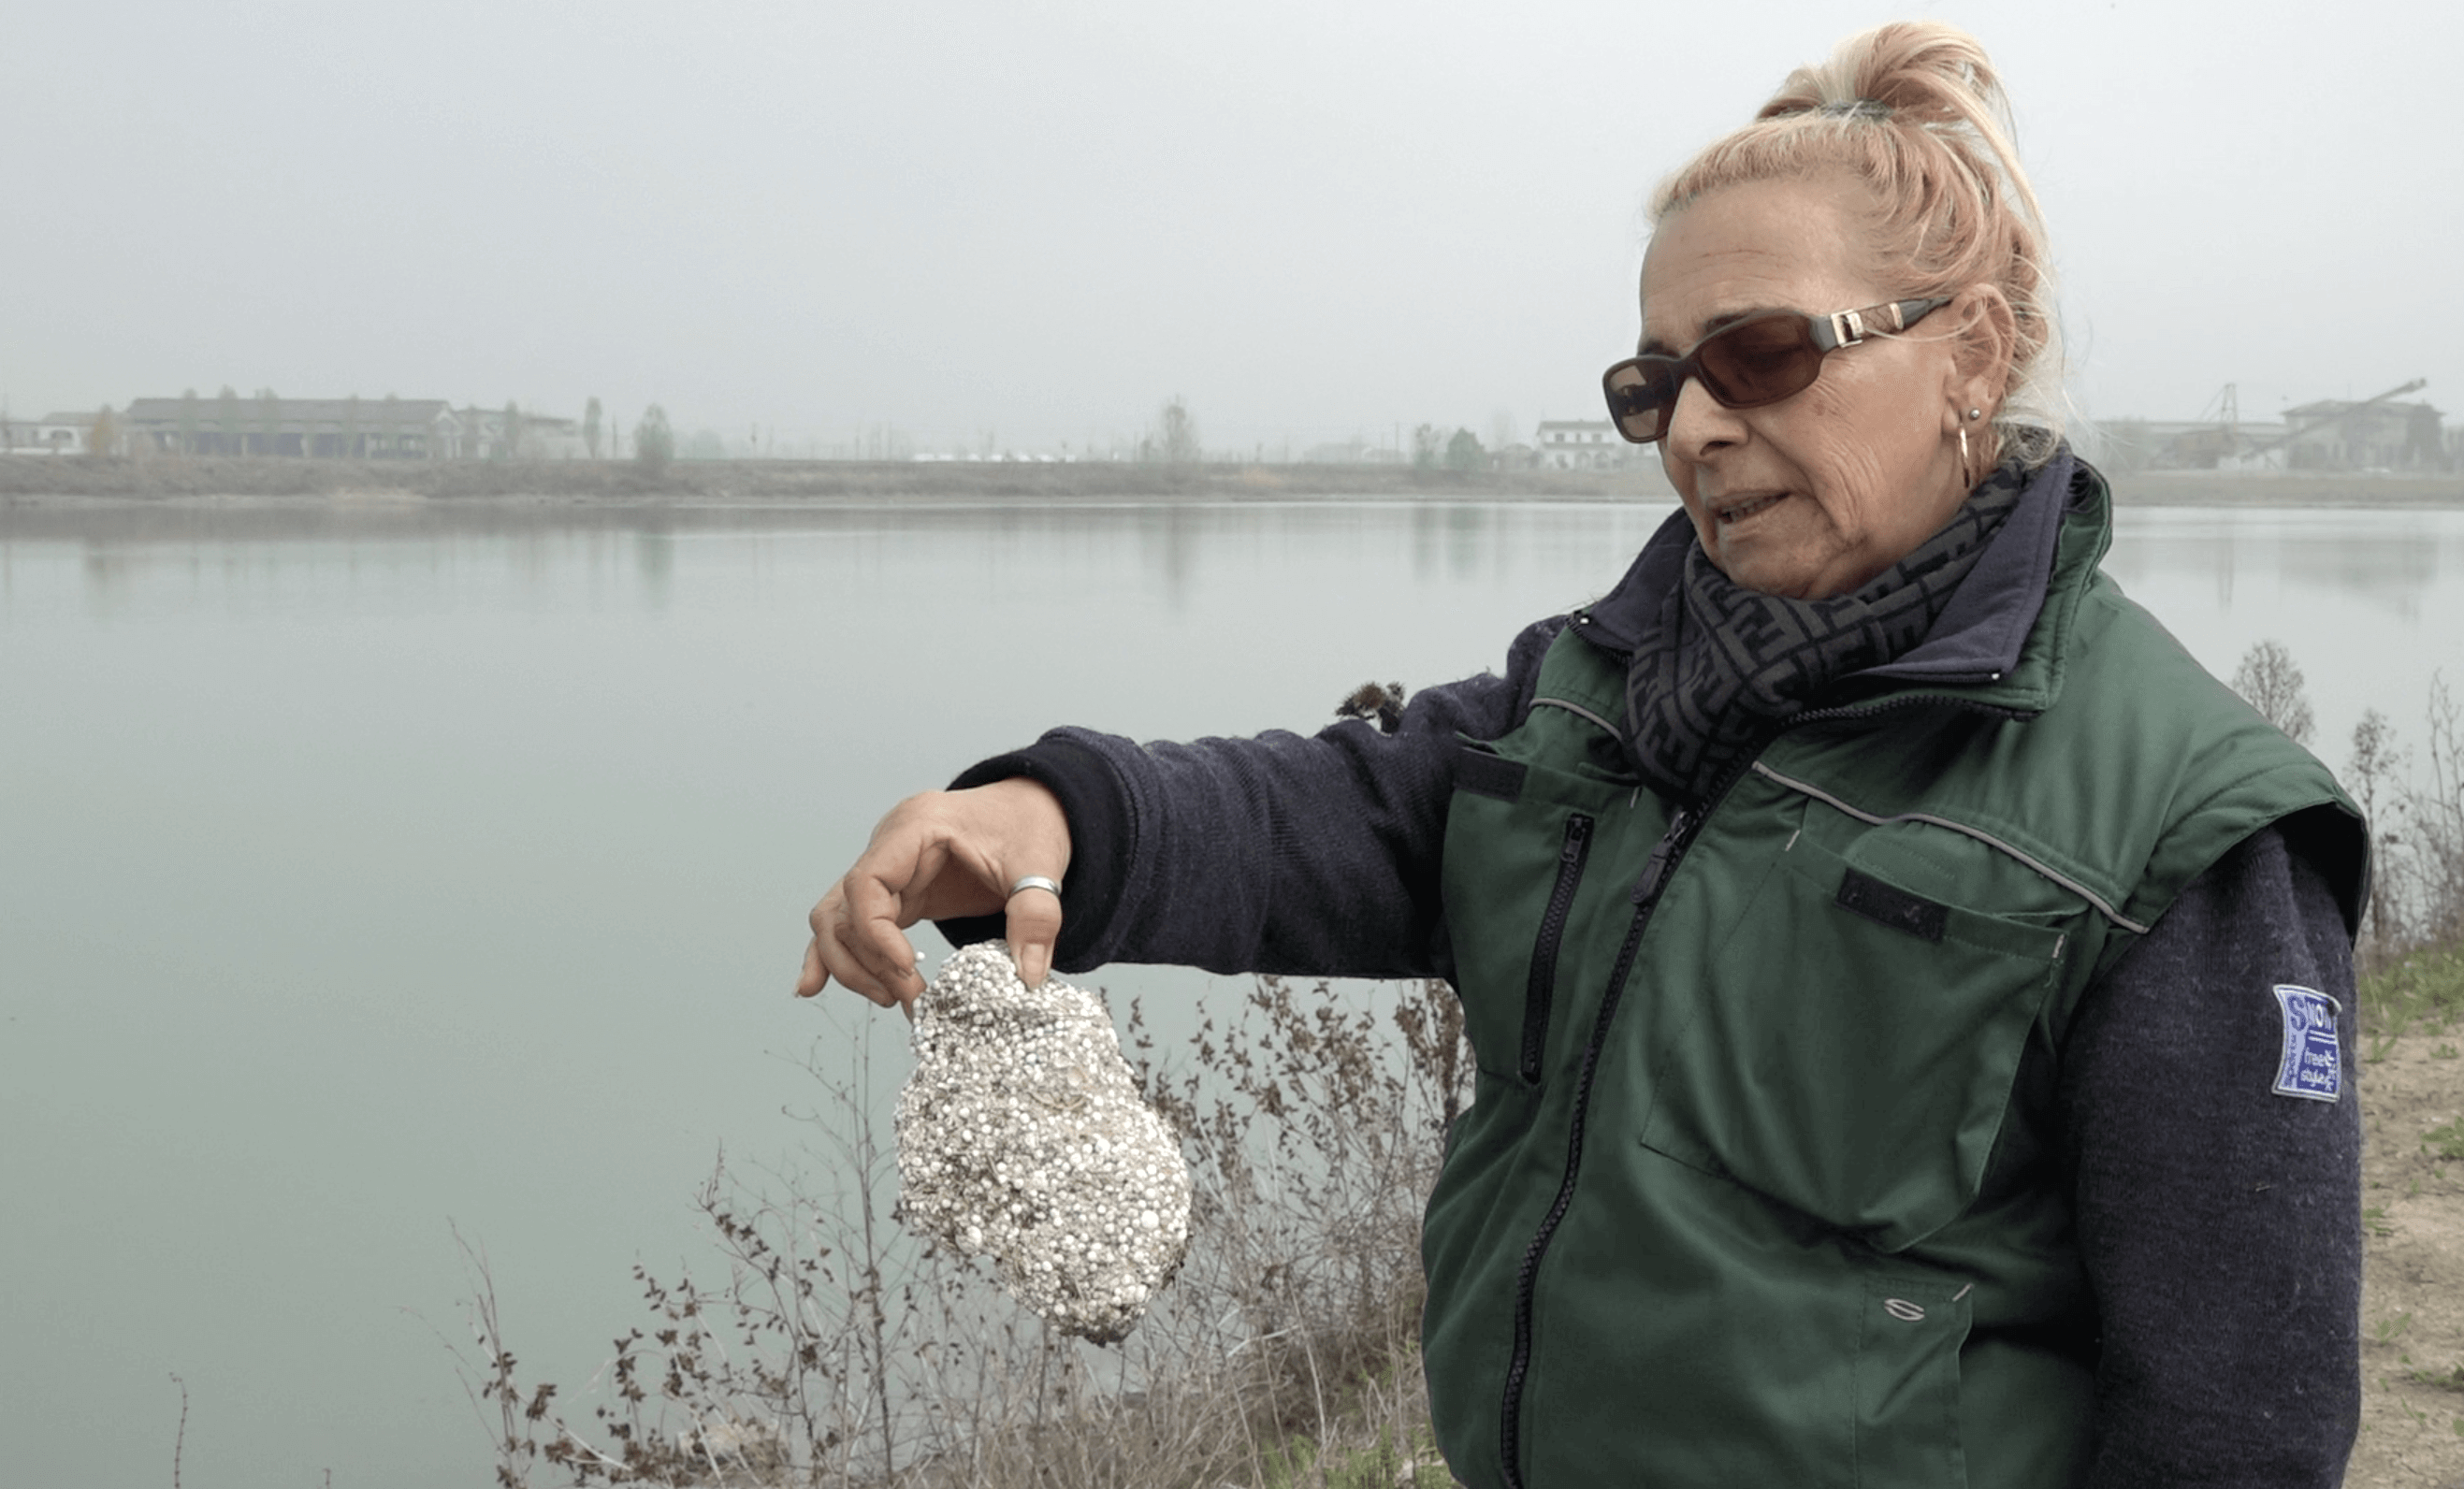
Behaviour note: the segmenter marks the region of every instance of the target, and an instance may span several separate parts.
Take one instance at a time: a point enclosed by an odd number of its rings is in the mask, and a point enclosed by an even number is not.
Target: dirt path
[[[2407,1035],[2383,1046],[2366,1039],[2360,1086],[2366,1128],[2365,1157],[2365,1275],[2363,1308],[2364,1409],[2361,1434],[2346,1480],[2347,1489],[2464,1489],[2464,1030],[2452,1025]]]

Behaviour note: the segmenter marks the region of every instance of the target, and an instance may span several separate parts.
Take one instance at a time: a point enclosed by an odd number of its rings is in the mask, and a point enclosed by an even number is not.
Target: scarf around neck
[[[1807,602],[1741,587],[1717,568],[1688,531],[1681,575],[1643,624],[1628,667],[1625,693],[1625,743],[1637,768],[1658,788],[1692,801],[1704,798],[1735,761],[1835,683],[1859,671],[1890,663],[1923,640],[2018,500],[2030,474],[2013,459],[1991,471],[1971,493],[1945,527],[1888,569],[1852,593]]]

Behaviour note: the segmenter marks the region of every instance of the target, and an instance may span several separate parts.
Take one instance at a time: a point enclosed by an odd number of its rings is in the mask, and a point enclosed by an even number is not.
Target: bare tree
[[[593,396],[587,400],[583,424],[583,436],[588,457],[593,460],[599,459],[601,449],[603,414],[601,403],[597,397]]]
[[[1485,452],[1477,437],[1467,428],[1458,428],[1445,446],[1444,462],[1448,469],[1466,473],[1481,469],[1485,463]]]
[[[1153,443],[1154,456],[1166,464],[1177,466],[1198,463],[1203,456],[1198,426],[1183,398],[1176,394],[1160,410],[1156,431]]]
[[[668,418],[662,406],[654,404],[647,407],[637,423],[634,436],[635,459],[644,471],[654,476],[664,473],[675,451],[674,436]]]
[[[2391,937],[2401,929],[2393,922],[2400,837],[2394,827],[2404,777],[2405,753],[2395,743],[2393,727],[2381,712],[2366,710],[2352,734],[2352,752],[2343,779],[2347,790],[2362,808],[2369,825],[2374,861],[2366,915],[2365,962],[2374,966],[2387,955]]]
[[[2303,675],[2286,646],[2270,638],[2255,644],[2243,657],[2230,686],[2268,720],[2297,743],[2307,744],[2314,726]]]

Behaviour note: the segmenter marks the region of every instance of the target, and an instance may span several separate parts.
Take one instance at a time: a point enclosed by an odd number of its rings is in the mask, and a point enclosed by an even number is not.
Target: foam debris
[[[896,1113],[901,1220],[912,1230],[963,1253],[986,1257],[1014,1299],[1062,1330],[1102,1344],[1126,1337],[1179,1266],[1189,1246],[1191,1183],[1177,1139],[1166,1122],[1143,1102],[1101,997],[1051,976],[1032,991],[1018,977],[1005,942],[995,940],[964,948],[949,958],[914,1008],[915,1068],[901,1093]]]

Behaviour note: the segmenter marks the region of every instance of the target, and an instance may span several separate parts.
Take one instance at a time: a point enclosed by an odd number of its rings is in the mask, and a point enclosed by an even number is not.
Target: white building
[[[0,454],[77,456],[85,453],[99,413],[89,411],[55,412],[37,420],[0,419]]]
[[[1643,463],[1649,449],[1624,440],[1609,421],[1544,421],[1538,426],[1533,444],[1534,464],[1541,469],[1623,469]]]

